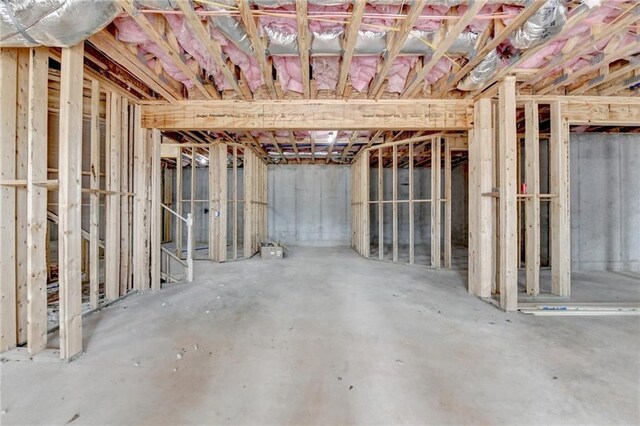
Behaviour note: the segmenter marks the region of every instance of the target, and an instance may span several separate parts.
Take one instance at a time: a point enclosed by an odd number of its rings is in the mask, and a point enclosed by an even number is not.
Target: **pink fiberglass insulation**
[[[308,23],[310,31],[317,33],[320,33],[332,31],[334,28],[339,27],[343,28],[347,18],[340,18],[338,17],[329,19],[325,18],[317,19],[313,19],[314,14],[320,14],[340,12],[346,12],[348,8],[348,4],[333,6],[324,6],[312,4],[307,4],[309,15]]]
[[[282,88],[286,91],[292,91],[300,93],[303,92],[300,57],[291,57],[273,56],[273,63],[276,70]]]
[[[253,92],[264,83],[264,78],[258,62],[253,56],[250,56],[239,48],[234,44],[230,42],[215,29],[211,28],[212,37],[220,43],[223,52],[228,56],[232,63],[240,68],[246,79],[250,89]]]
[[[313,57],[312,62],[313,76],[317,84],[319,90],[335,90],[339,76],[339,62],[340,58],[336,56],[332,57]]]
[[[359,57],[354,57],[351,63],[349,73],[352,85],[357,91],[362,92],[366,89],[376,73],[380,57],[378,56],[361,56]]]
[[[415,29],[423,31],[435,31],[439,29],[442,23],[443,19],[436,18],[440,16],[445,16],[449,9],[449,6],[435,5],[428,5],[423,8],[420,16],[429,18],[419,18],[414,28]]]
[[[476,33],[480,33],[486,30],[490,24],[491,20],[480,17],[472,20],[470,24],[466,28]],[[500,8],[501,4],[488,4],[482,7],[478,15],[490,15]],[[463,5],[458,6],[458,15],[461,16],[467,11],[468,5]]]
[[[452,67],[452,63],[450,59],[443,57],[437,62],[433,68],[427,75],[425,80],[425,84],[433,84],[445,75],[450,72]]]
[[[182,15],[172,14],[166,14],[165,18],[171,27],[181,47],[195,59],[203,70],[210,76],[212,76],[216,85],[219,90],[231,89],[231,87],[213,59],[208,53],[206,47],[199,42],[191,27],[186,21]]]
[[[118,40],[128,43],[136,44],[143,52],[153,54],[161,63],[163,68],[167,73],[171,77],[185,85],[188,90],[194,85],[190,78],[181,71],[173,62],[167,53],[159,46],[150,40],[146,34],[131,17],[122,17],[114,19],[114,24],[118,30],[117,35]],[[148,19],[153,23],[155,16],[151,15]]]
[[[405,56],[396,58],[389,71],[388,76],[388,85],[386,90],[389,92],[403,93],[407,77],[411,69],[418,60],[418,56]]]
[[[361,22],[366,25],[362,26],[360,30],[383,31],[387,31],[383,28],[374,28],[377,27],[382,27],[393,28],[396,22],[392,15],[397,15],[400,11],[400,5],[389,5],[381,4],[377,5],[367,4],[364,11],[365,16],[363,17]],[[381,15],[378,17],[366,15],[377,15]]]

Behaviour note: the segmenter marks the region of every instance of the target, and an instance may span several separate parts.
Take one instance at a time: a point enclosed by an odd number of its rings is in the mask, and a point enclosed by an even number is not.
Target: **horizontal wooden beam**
[[[164,130],[184,130],[188,129],[207,130],[250,130],[255,129],[278,130],[357,130],[361,129],[372,130],[392,129],[397,130],[466,130],[472,127],[473,106],[471,100],[353,100],[349,101],[331,100],[301,100],[245,102],[241,101],[192,101],[167,104],[147,103],[142,106],[142,125],[146,128],[158,128]]]

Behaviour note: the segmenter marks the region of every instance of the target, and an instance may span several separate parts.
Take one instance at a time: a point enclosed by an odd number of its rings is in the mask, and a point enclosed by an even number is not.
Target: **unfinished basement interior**
[[[0,424],[58,424],[640,424],[640,1],[618,0],[5,0],[0,7]]]

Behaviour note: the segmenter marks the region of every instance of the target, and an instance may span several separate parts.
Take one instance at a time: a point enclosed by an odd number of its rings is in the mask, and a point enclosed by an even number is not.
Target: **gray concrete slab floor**
[[[365,260],[347,247],[331,248],[291,247],[287,258],[281,261],[251,260],[221,264],[197,262],[196,283],[172,285],[160,292],[134,295],[84,319],[85,354],[71,363],[4,362],[1,367],[1,424],[25,424],[148,424],[640,424],[640,317],[537,317],[504,312],[466,293],[466,271],[442,270]]]

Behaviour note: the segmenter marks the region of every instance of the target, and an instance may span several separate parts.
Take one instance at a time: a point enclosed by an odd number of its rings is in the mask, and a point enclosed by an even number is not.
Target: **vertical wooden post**
[[[182,154],[182,148],[179,147],[176,162],[176,211],[181,217],[183,214],[183,177]],[[182,259],[182,246],[183,224],[180,220],[176,220],[175,239],[176,255]]]
[[[397,193],[398,179],[397,146],[395,143],[392,147],[392,251],[393,261],[398,263],[398,206]]]
[[[81,258],[81,172],[82,146],[82,112],[84,43],[80,43],[73,47],[62,49],[60,97],[59,156],[59,221],[58,225],[59,253],[60,332],[60,357],[69,360],[82,352],[82,329]]]
[[[109,122],[108,149],[106,150],[107,164],[107,180],[109,192],[106,196],[106,228],[105,251],[105,294],[106,300],[114,300],[119,297],[120,267],[120,222],[121,218],[120,211],[121,198],[120,194],[121,140],[121,118],[122,114],[121,105],[121,99],[116,93],[110,92],[111,103],[108,116]]]
[[[161,185],[162,181],[161,168],[161,132],[157,129],[152,129],[152,161],[151,184],[151,233],[150,237],[151,241],[151,286],[152,290],[158,290],[161,288],[160,265],[161,243],[162,236],[161,221]]]
[[[227,255],[227,144],[218,143],[210,148],[210,177],[210,188],[214,193],[215,206],[211,213],[213,235],[212,234],[215,250],[213,260],[220,262],[226,261]]]
[[[192,216],[192,221],[195,222],[195,184],[197,177],[197,169],[196,152],[196,148],[192,146],[191,150],[190,173],[190,187],[189,192],[190,196],[189,203],[189,211]],[[191,254],[194,255],[193,251]]]
[[[209,260],[218,260],[219,249],[218,238],[219,216],[218,204],[220,201],[220,191],[218,181],[220,178],[220,174],[218,170],[219,161],[218,158],[218,148],[216,144],[209,147]]]
[[[500,246],[500,275],[499,286],[501,307],[507,311],[517,310],[518,299],[517,231],[517,187],[516,164],[516,145],[517,141],[516,126],[515,77],[508,76],[500,83],[499,96],[499,121],[500,125],[499,134],[499,167],[500,181],[499,202],[500,236],[499,240]]]
[[[525,198],[525,240],[526,290],[529,295],[535,296],[539,294],[540,243],[540,166],[538,105],[534,102],[526,102],[525,107],[525,181],[530,198]]]
[[[28,302],[27,279],[27,258],[28,254],[27,245],[27,189],[24,185],[16,188],[16,246],[17,308],[18,344],[26,343],[27,339],[27,306]],[[29,73],[30,49],[18,49],[18,58],[16,137],[16,179],[26,180],[28,170],[28,123],[29,101]]]
[[[99,302],[99,283],[100,279],[99,244],[99,228],[100,194],[97,192],[100,188],[100,128],[99,124],[100,102],[100,88],[98,80],[92,80],[91,93],[91,117],[90,184],[90,188],[92,191],[90,195],[90,268],[90,307],[94,309],[98,308]]]
[[[415,217],[414,206],[414,143],[410,141],[409,146],[409,159],[408,168],[409,178],[409,263],[414,265],[415,259],[415,232],[414,217]]]
[[[434,268],[440,268],[441,264],[441,251],[440,247],[441,241],[441,156],[441,140],[439,136],[432,139],[431,174],[431,266]]]
[[[45,250],[46,246],[47,212],[47,189],[36,182],[47,180],[47,125],[48,101],[47,97],[48,71],[48,48],[40,48],[30,49],[29,74],[29,109],[28,132],[27,191],[27,340],[28,352],[32,355],[45,349],[47,342],[47,267]]]
[[[470,140],[469,159],[470,163],[469,192],[469,238],[470,260],[469,268],[475,272],[470,282],[470,291],[480,297],[490,297],[494,284],[494,256],[493,252],[494,230],[494,199],[481,194],[493,192],[494,159],[493,117],[491,99],[479,99],[474,106],[474,123],[473,136]]]
[[[383,165],[383,151],[381,147],[378,151],[378,230],[379,252],[379,258],[380,260],[384,259],[384,196],[383,191],[384,187],[383,182],[383,174],[384,170]]]
[[[551,253],[552,294],[566,297],[570,295],[570,208],[569,139],[569,125],[567,119],[562,116],[562,105],[558,100],[551,104],[551,132],[549,144],[550,164],[549,170],[550,176],[550,192],[556,195],[550,202],[550,225],[551,229],[550,238]]]
[[[129,271],[129,236],[128,232],[129,228],[129,198],[127,194],[129,191],[128,177],[129,173],[129,160],[128,156],[129,148],[129,106],[127,98],[122,98],[121,104],[120,133],[120,181],[117,191],[121,192],[118,198],[120,205],[120,268],[119,291],[120,295],[126,294],[127,290]]]
[[[0,186],[0,240],[1,244],[0,255],[0,291],[0,353],[17,346],[16,302],[16,210],[16,188],[9,186]],[[17,79],[17,49],[0,48],[0,113],[0,180],[16,180],[16,107],[17,93],[16,89]]]
[[[149,289],[149,264],[147,261],[146,252],[147,234],[148,230],[147,203],[146,154],[146,129],[142,128],[141,119],[141,107],[137,104],[134,108],[134,184],[135,188],[134,211],[134,221],[135,225],[134,230],[133,248],[134,254],[134,288],[139,291],[143,291]]]
[[[361,186],[360,184],[361,192],[362,210],[361,214],[362,226],[362,255],[367,258],[370,256],[370,228],[369,219],[370,215],[369,198],[369,187],[370,183],[369,168],[370,160],[369,155],[369,151],[364,151],[361,157],[361,167],[360,174]]]
[[[445,145],[444,164],[445,201],[444,207],[444,244],[443,248],[444,254],[444,260],[443,264],[445,268],[451,268],[451,250],[452,252],[451,240],[452,200],[452,173],[451,150],[451,142],[450,137],[445,136],[444,141]]]
[[[233,184],[232,189],[233,193],[232,216],[232,243],[233,259],[236,260],[238,253],[238,150],[236,145],[233,145],[232,149],[233,155]]]
[[[244,241],[243,254],[244,258],[249,258],[253,253],[253,231],[254,193],[254,155],[252,150],[246,149],[244,153],[244,162],[243,166],[244,182],[244,210],[243,214],[244,218]]]

